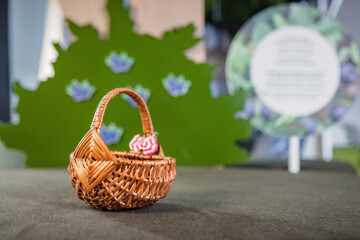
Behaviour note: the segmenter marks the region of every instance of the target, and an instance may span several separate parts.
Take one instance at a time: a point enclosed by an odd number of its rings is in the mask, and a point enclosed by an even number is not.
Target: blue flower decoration
[[[151,93],[150,89],[143,88],[141,84],[139,84],[134,87],[136,88],[133,88],[129,86],[127,86],[127,88],[132,89],[140,95],[147,104],[149,98],[150,98]],[[129,103],[129,105],[135,108],[137,106],[136,102],[129,96],[124,94],[120,96]]]
[[[179,77],[175,77],[175,75],[171,73],[166,77],[166,78],[162,80],[163,85],[166,90],[167,90],[168,94],[174,97],[182,96],[187,94],[188,91],[192,84],[193,83],[189,80],[186,80],[184,76],[182,75],[177,76]]]
[[[111,51],[109,55],[105,58],[105,64],[111,68],[112,72],[117,73],[121,73],[129,71],[132,66],[134,63],[134,59],[128,56],[129,55],[125,52],[123,52],[119,54],[118,55],[116,51]]]
[[[86,80],[82,80],[84,81],[80,82],[76,79],[73,79],[70,84],[66,86],[66,93],[71,96],[74,101],[77,102],[82,102],[87,101],[91,99],[96,90],[95,86],[90,85],[90,83]]]
[[[340,104],[338,104],[333,106],[332,105],[330,112],[330,116],[333,121],[337,121],[341,119],[348,111],[348,107],[344,105]]]
[[[255,111],[255,106],[253,102],[254,101],[247,100],[244,105],[243,110],[239,111],[234,114],[234,118],[237,119],[248,119],[252,117],[254,115]]]
[[[341,66],[341,81],[347,84],[355,83],[358,79],[359,78],[359,74],[358,74],[356,66],[352,63],[351,62],[347,62],[347,63]]]
[[[118,143],[123,135],[124,131],[123,128],[119,127],[114,123],[110,123],[107,127],[104,123],[100,131],[100,135],[106,145],[110,145]]]
[[[267,106],[263,105],[262,104],[261,111],[261,115],[265,122],[269,121],[271,117],[272,112]]]
[[[301,120],[300,121],[301,126],[303,126],[306,130],[306,134],[311,134],[316,132],[317,128],[317,124],[313,119],[309,118],[305,118]]]

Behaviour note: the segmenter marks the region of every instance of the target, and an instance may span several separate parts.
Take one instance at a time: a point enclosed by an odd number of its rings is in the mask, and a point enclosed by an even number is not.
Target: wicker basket
[[[144,155],[141,151],[137,152],[131,151],[130,152],[110,151],[105,144],[99,134],[102,124],[104,113],[110,100],[120,93],[128,94],[137,104],[142,120],[144,138],[154,134],[153,126],[147,106],[143,99],[135,91],[124,88],[118,88],[111,91],[103,97],[98,106],[90,129],[80,142],[75,150],[70,156],[70,163],[68,167],[72,185],[76,191],[79,198],[98,209],[105,210],[120,210],[126,208],[138,208],[148,206],[153,204],[158,200],[166,196],[176,175],[175,165],[177,161],[173,158],[164,156],[161,146],[159,145],[157,152],[151,155]]]

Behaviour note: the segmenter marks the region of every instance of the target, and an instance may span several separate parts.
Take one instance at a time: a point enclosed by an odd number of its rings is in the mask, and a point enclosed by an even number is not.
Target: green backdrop
[[[55,76],[40,84],[36,91],[30,91],[22,88],[17,82],[14,86],[14,90],[20,99],[17,110],[20,116],[20,123],[16,125],[0,124],[0,137],[7,147],[23,150],[27,155],[27,167],[53,167],[66,166],[69,161],[69,153],[74,150],[81,139],[89,129],[97,105],[102,97],[112,88],[141,85],[152,91],[148,103],[155,129],[159,133],[158,139],[164,150],[165,154],[177,158],[177,165],[198,165],[229,164],[245,161],[248,157],[247,152],[235,145],[235,140],[248,138],[252,130],[247,121],[233,119],[233,115],[243,104],[243,95],[229,96],[221,96],[215,99],[211,97],[209,85],[214,67],[204,64],[197,64],[186,58],[183,52],[200,40],[193,38],[194,29],[191,25],[165,33],[161,40],[148,35],[140,35],[133,32],[133,24],[129,17],[128,11],[122,7],[122,1],[109,0],[107,8],[110,16],[110,34],[108,39],[100,39],[97,31],[91,26],[78,26],[69,21],[70,30],[77,38],[66,50],[55,44],[59,56],[54,64]],[[129,150],[128,143],[135,134],[141,133],[141,122],[137,109],[132,107],[119,96],[110,103],[105,115],[104,124],[114,122],[124,129],[124,135],[118,144],[110,146],[110,150]],[[64,91],[73,79],[88,80],[90,84],[96,87],[96,92],[89,101],[77,103]],[[162,84],[162,79],[166,78],[169,73],[180,74],[193,83],[185,96],[171,97]],[[134,59],[134,64],[128,72],[117,74],[112,72],[104,61],[111,51],[125,52]]]

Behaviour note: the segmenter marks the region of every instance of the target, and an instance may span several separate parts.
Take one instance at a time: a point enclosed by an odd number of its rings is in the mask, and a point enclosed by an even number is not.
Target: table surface
[[[167,197],[147,208],[117,212],[101,211],[94,209],[78,199],[70,184],[69,176],[65,170],[38,170],[28,169],[0,171],[0,239],[88,239],[242,239],[349,239],[360,238],[360,178],[346,171],[339,171],[308,169],[297,175],[292,175],[281,169],[248,168],[177,168],[178,174]]]

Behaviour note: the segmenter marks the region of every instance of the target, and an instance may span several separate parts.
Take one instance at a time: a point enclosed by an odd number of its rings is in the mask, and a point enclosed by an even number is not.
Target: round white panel
[[[250,78],[257,95],[264,104],[277,113],[288,116],[293,116],[297,117],[310,115],[319,111],[327,105],[333,98],[339,86],[339,61],[336,53],[334,49],[326,39],[316,31],[300,26],[291,26],[278,29],[270,33],[260,41],[255,50],[250,65]]]

